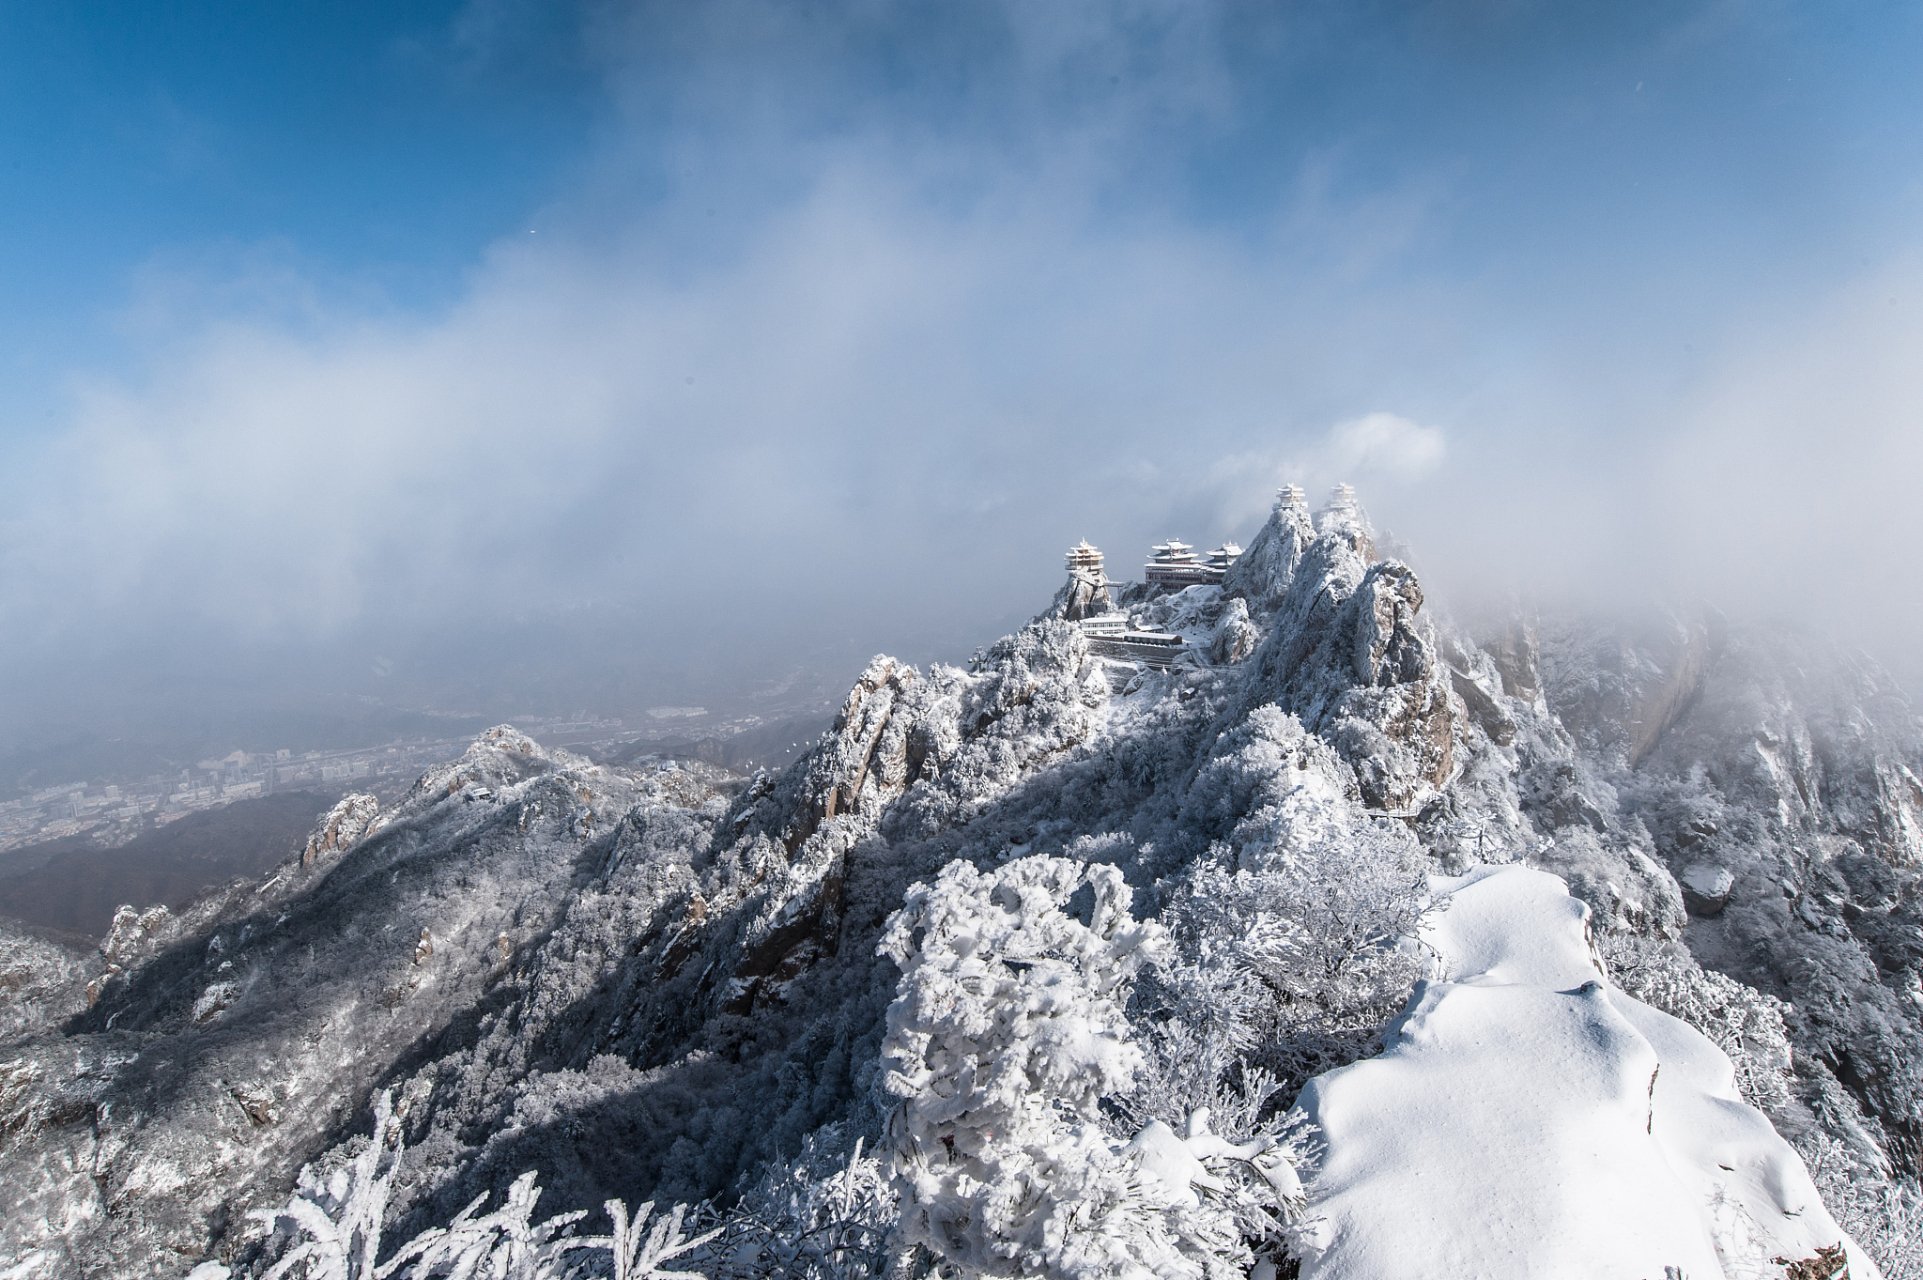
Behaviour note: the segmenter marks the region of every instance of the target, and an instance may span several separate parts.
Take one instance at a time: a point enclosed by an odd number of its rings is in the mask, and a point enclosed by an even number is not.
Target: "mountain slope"
[[[620,1197],[689,1200],[724,1194],[828,1131],[843,1145],[884,1132],[881,1039],[899,971],[875,948],[907,889],[960,858],[987,869],[1034,853],[1115,864],[1146,910],[1184,921],[1197,966],[1233,936],[1233,877],[1289,876],[1305,911],[1347,875],[1388,918],[1412,868],[1456,875],[1477,864],[1518,862],[1560,875],[1581,901],[1624,990],[1705,1026],[1780,1131],[1806,1148],[1845,1152],[1862,1179],[1915,1178],[1920,1061],[1916,890],[1923,739],[1910,706],[1874,668],[1803,638],[1672,616],[1642,623],[1506,618],[1473,630],[1440,620],[1408,565],[1378,557],[1365,515],[1345,500],[1314,516],[1284,500],[1222,586],[1123,596],[1139,623],[1187,635],[1192,656],[1167,672],[1118,670],[1091,652],[1079,626],[1046,616],[994,646],[977,672],[874,659],[822,740],[786,771],[733,785],[722,774],[593,766],[499,728],[422,782],[355,844],[132,936],[92,1007],[9,1044],[0,1158],[13,1198],[0,1252],[43,1251],[42,1274],[177,1275],[203,1256],[257,1266],[265,1244],[240,1211],[280,1200],[303,1162],[345,1160],[376,1089],[394,1088],[408,1146],[395,1196],[397,1237],[446,1221],[475,1195],[540,1169],[544,1213]],[[1367,1054],[1414,979],[1366,938],[1328,981],[1280,970],[1250,979],[1266,1030],[1235,1061],[1278,1077],[1285,1102],[1310,1078]],[[1175,970],[1147,982],[1130,1014],[1155,1036],[1189,1016]],[[1174,1097],[1171,1057],[1124,1108]],[[1692,957],[1789,1004],[1779,1007],[1699,969]],[[1754,1025],[1719,1039],[1711,1020],[1741,1013]],[[1682,880],[1707,888],[1689,915]]]

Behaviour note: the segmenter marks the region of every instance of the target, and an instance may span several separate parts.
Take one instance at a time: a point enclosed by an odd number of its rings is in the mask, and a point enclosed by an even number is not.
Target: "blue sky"
[[[769,670],[799,653],[964,651],[1047,598],[1065,545],[1087,535],[1124,566],[1152,540],[1249,536],[1277,482],[1350,480],[1456,600],[1519,584],[1615,603],[1660,590],[1832,621],[1900,656],[1923,601],[1891,551],[1923,533],[1906,480],[1922,462],[1923,15],[1911,7],[1712,2],[1691,4],[765,3],[534,5],[107,6],[0,10],[0,462],[0,647],[62,689],[109,666],[131,681],[201,663],[344,672],[445,667],[449,636],[512,617],[647,617],[649,661]]]
[[[14,6],[0,13],[0,166],[11,192],[0,208],[0,292],[11,400],[45,407],[63,377],[125,360],[117,329],[144,273],[270,252],[364,304],[428,310],[453,304],[488,246],[557,214],[582,231],[624,229],[674,197],[673,153],[706,144],[724,152],[780,115],[789,132],[813,140],[884,133],[896,144],[979,148],[952,177],[957,200],[1005,167],[1046,163],[1051,150],[1107,145],[1102,168],[1078,195],[1122,225],[1148,212],[1225,236],[1265,237],[1311,176],[1333,207],[1379,200],[1424,202],[1398,270],[1480,282],[1536,304],[1523,334],[1568,308],[1554,290],[1602,290],[1611,308],[1661,304],[1714,327],[1738,296],[1809,288],[1907,244],[1916,222],[1922,142],[1914,68],[1923,16],[1901,6],[1479,4],[1222,6],[1203,35],[1157,49],[1183,6],[1084,6],[1087,46],[1037,72],[996,5],[817,6],[814,20],[774,20],[741,5],[614,8],[440,4],[256,4]],[[725,155],[702,162],[723,171],[731,202],[776,203],[808,168],[745,182]],[[1679,299],[1678,272],[1721,299]],[[8,433],[40,429],[31,416],[6,422]]]
[[[208,4],[5,5],[0,14],[0,168],[9,191],[0,209],[0,319],[10,434],[43,430],[64,376],[126,359],[118,324],[143,272],[170,265],[188,267],[263,249],[373,292],[383,305],[429,309],[455,298],[465,272],[488,242],[517,230],[552,194],[584,152],[600,94],[583,69],[572,34],[558,16],[524,24],[534,44],[503,66],[463,34],[464,7],[456,4]]]

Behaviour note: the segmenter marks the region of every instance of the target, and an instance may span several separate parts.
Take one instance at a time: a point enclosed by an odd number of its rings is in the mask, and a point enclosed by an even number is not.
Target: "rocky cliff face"
[[[1455,762],[1459,697],[1453,695],[1429,619],[1422,615],[1423,594],[1410,568],[1393,560],[1370,565],[1347,536],[1318,539],[1297,567],[1291,587],[1284,593],[1266,642],[1254,655],[1245,700],[1251,704],[1272,703],[1294,713],[1306,727],[1332,741],[1355,772],[1363,801],[1372,809],[1414,817],[1450,778]]]
[[[1306,505],[1292,497],[1284,497],[1268,521],[1225,575],[1222,592],[1227,598],[1245,600],[1251,613],[1268,614],[1275,610],[1293,582],[1295,570],[1308,546],[1316,540],[1316,530]]]
[[[352,794],[344,797],[323,816],[303,848],[301,862],[302,867],[311,867],[318,859],[346,850],[374,828],[379,818],[379,801],[374,795]]]
[[[1837,652],[1812,636],[1704,627],[1697,634],[1708,636],[1692,701],[1633,767],[1614,772],[1621,804],[1649,832],[1658,858],[1677,876],[1726,884],[1720,901],[1701,901],[1685,938],[1704,963],[1786,1001],[1806,1102],[1833,1116],[1867,1161],[1915,1175],[1923,1149],[1923,1037],[1923,915],[1919,915],[1918,762],[1923,759],[1923,734],[1909,701],[1866,659]],[[1632,648],[1635,662],[1664,673],[1658,706],[1672,702],[1670,671],[1696,665],[1677,661],[1683,628],[1670,628],[1650,656]]]
[[[499,728],[423,779],[390,814],[331,813],[302,859],[128,940],[115,975],[96,957],[91,1008],[66,974],[64,1021],[25,1019],[1,1055],[0,1169],[10,1196],[0,1255],[41,1254],[42,1275],[176,1275],[204,1256],[257,1267],[263,1255],[242,1211],[281,1198],[302,1162],[344,1159],[375,1089],[394,1088],[410,1146],[397,1198],[403,1232],[443,1221],[475,1195],[540,1168],[545,1213],[617,1196],[687,1200],[722,1193],[833,1121],[845,1139],[878,1132],[877,1051],[897,972],[875,943],[907,887],[960,857],[985,867],[1032,852],[1117,864],[1150,910],[1182,869],[1260,846],[1274,857],[1327,840],[1400,842],[1451,873],[1477,862],[1520,862],[1556,872],[1590,905],[1600,938],[1687,948],[1707,965],[1789,1001],[1796,1090],[1773,1103],[1780,1128],[1844,1140],[1872,1172],[1915,1173],[1922,1008],[1917,901],[1923,741],[1911,708],[1877,671],[1816,644],[1681,616],[1631,628],[1515,617],[1472,628],[1441,619],[1408,565],[1380,557],[1360,510],[1280,506],[1221,585],[1119,602],[1146,625],[1184,632],[1196,660],[1163,673],[1116,671],[1090,655],[1078,627],[1046,616],[994,646],[977,672],[873,660],[819,743],[778,777],[602,769]],[[1678,878],[1697,865],[1731,874],[1720,915],[1689,917]]]

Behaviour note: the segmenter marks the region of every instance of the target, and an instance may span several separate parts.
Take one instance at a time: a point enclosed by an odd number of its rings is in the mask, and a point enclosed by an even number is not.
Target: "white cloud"
[[[1167,119],[1216,121],[1237,108],[1205,23],[1172,40],[1116,41],[1113,26],[1024,16],[1028,44],[963,109],[972,126],[791,99],[838,79],[786,54],[798,18],[770,7],[765,81],[722,59],[681,103],[700,126],[662,137],[648,75],[613,73],[638,104],[611,122],[608,169],[476,262],[463,295],[437,316],[398,316],[309,273],[245,264],[157,285],[137,306],[145,371],[88,377],[64,435],[0,469],[0,648],[93,639],[138,646],[157,634],[223,632],[243,644],[556,610],[586,601],[630,605],[660,624],[636,645],[673,664],[682,631],[804,645],[820,634],[885,647],[906,629],[956,635],[1036,605],[1055,585],[1061,547],[1086,535],[1119,565],[1157,539],[1247,538],[1280,482],[1347,482],[1439,572],[1636,587],[1712,559],[1726,583],[1769,583],[1771,565],[1792,564],[1812,588],[1868,594],[1916,529],[1905,481],[1914,472],[1915,326],[1886,297],[1916,298],[1916,271],[1825,309],[1800,333],[1741,337],[1717,378],[1680,396],[1676,367],[1624,355],[1651,327],[1586,309],[1555,332],[1517,323],[1518,301],[1406,266],[1452,205],[1447,174],[1334,182],[1330,149],[1310,148],[1263,212],[1217,221],[1145,197],[1141,169],[1180,161]],[[1053,116],[1057,82],[1072,71],[1082,88]],[[627,165],[648,171],[646,199],[624,185]]]
[[[1011,174],[961,212],[927,201],[915,176],[837,152],[798,198],[763,202],[724,256],[690,264],[670,253],[675,209],[641,221],[612,245],[557,234],[504,240],[476,271],[466,297],[436,318],[370,317],[293,275],[264,277],[239,314],[221,308],[218,288],[143,300],[153,359],[145,376],[92,380],[64,437],[8,472],[0,612],[43,633],[212,628],[245,640],[325,636],[376,618],[397,626],[582,600],[645,602],[670,613],[714,612],[744,633],[769,624],[862,631],[875,617],[997,618],[1022,594],[1052,586],[1060,544],[1085,534],[1129,545],[1215,521],[1213,464],[1278,439],[1266,424],[1302,381],[1360,396],[1326,368],[1363,331],[1387,350],[1429,342],[1420,313],[1230,241],[1147,219],[1117,229],[1038,189],[1046,175]],[[1433,430],[1380,414],[1338,430],[1335,448],[1370,474],[1405,476],[1440,449]],[[1326,320],[1329,291],[1352,293],[1343,318]],[[277,288],[292,298],[279,310],[254,295]]]
[[[1446,451],[1446,438],[1442,429],[1421,425],[1397,414],[1377,412],[1336,425],[1330,432],[1319,469],[1365,480],[1378,476],[1403,483],[1422,479],[1442,464]]]
[[[1913,549],[1923,544],[1923,505],[1916,500],[1923,450],[1923,259],[1907,256],[1871,270],[1788,322],[1759,327],[1723,357],[1681,406],[1653,461],[1646,500],[1651,537],[1678,560],[1678,575],[1697,590],[1827,625],[1861,625],[1856,638],[1914,636],[1923,625],[1923,584]],[[1908,660],[1923,675],[1923,662]]]

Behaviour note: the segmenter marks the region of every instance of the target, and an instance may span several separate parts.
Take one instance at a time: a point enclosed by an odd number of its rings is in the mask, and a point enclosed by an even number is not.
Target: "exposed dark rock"
[[[1727,869],[1704,864],[1692,864],[1678,877],[1685,905],[1691,914],[1705,917],[1716,916],[1727,905],[1734,887],[1734,877]]]

